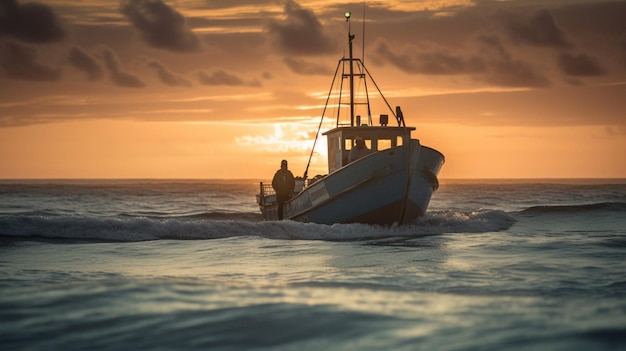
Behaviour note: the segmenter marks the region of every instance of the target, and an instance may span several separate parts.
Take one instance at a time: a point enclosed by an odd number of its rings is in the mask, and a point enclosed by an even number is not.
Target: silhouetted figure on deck
[[[288,164],[286,160],[281,160],[281,169],[276,172],[273,178],[272,182],[272,186],[276,193],[278,219],[281,220],[283,219],[283,210],[284,204],[292,195],[295,188],[295,179],[291,171],[288,170]]]
[[[348,160],[349,163],[354,161],[371,153],[371,150],[367,147],[363,138],[361,137],[356,137],[356,143],[354,147],[350,150]]]

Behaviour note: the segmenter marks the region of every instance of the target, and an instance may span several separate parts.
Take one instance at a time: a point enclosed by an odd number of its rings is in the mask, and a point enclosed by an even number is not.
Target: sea
[[[359,224],[322,225],[287,221],[263,221],[254,197],[259,189],[259,180],[0,180],[0,350],[564,350],[626,350],[626,179],[442,180],[425,216],[410,225],[385,227]]]

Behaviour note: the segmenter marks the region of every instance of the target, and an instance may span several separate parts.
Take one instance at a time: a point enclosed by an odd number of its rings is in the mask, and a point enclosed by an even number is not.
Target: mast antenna
[[[355,125],[354,98],[354,73],[353,68],[354,70],[353,60],[354,62],[353,53],[353,46],[352,42],[356,35],[351,34],[351,26],[350,22],[351,12],[347,11],[344,15],[348,24],[348,32],[349,54],[349,77],[350,99],[350,124],[353,128]]]
[[[362,61],[363,65],[365,61],[365,52],[364,54],[365,48],[365,0],[363,0],[363,9],[362,28]]]

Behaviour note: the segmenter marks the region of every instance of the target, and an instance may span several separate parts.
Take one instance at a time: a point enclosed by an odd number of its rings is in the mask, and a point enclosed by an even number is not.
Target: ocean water
[[[0,182],[0,346],[2,350],[526,350],[626,350],[626,180],[575,180],[443,181],[425,217],[406,227],[381,227],[355,224],[330,226],[289,222],[263,222],[255,202],[256,180],[99,180],[4,180]]]

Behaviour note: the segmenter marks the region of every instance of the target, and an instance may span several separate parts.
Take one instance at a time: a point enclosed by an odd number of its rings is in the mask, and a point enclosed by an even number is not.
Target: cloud
[[[11,79],[33,81],[55,81],[61,79],[61,68],[56,68],[48,66],[38,62],[39,53],[36,49],[13,42],[5,42],[0,48],[0,67],[4,73],[5,77]]]
[[[555,17],[559,19],[559,23],[572,37],[572,39],[578,39],[577,37],[589,35],[595,36],[599,35],[603,37],[602,39],[610,38],[621,37],[626,30],[626,21],[624,21],[624,13],[626,13],[626,2],[618,0],[595,1],[590,0],[584,1],[567,1],[567,6],[561,6],[553,7],[552,12]]]
[[[616,136],[620,137],[622,136],[626,136],[626,126],[619,126],[615,127],[607,126],[606,128],[605,126],[605,131],[606,135],[611,136]]]
[[[504,23],[506,33],[512,41],[518,43],[544,47],[553,47],[562,48],[571,46],[566,37],[565,31],[559,27],[550,12],[544,9],[537,12],[533,15],[528,17],[524,17],[516,13],[510,12],[500,12],[497,14]]]
[[[333,70],[326,66],[318,63],[302,60],[290,58],[286,58],[282,61],[295,73],[305,75],[328,75],[333,73]]]
[[[194,33],[187,27],[185,19],[180,13],[160,0],[129,0],[120,4],[120,10],[122,14],[126,15],[131,22],[141,33],[143,37],[151,46],[162,49],[178,52],[183,52],[198,51],[200,47],[200,42]]]
[[[192,86],[191,82],[187,80],[181,76],[171,72],[158,61],[151,61],[147,63],[148,66],[156,71],[157,75],[162,82],[167,85],[172,86],[181,86],[190,87]]]
[[[278,2],[278,0],[230,0],[226,1],[222,0],[204,0],[202,7],[210,9],[228,9],[238,7],[253,7],[257,8],[264,5],[272,4],[272,5]]]
[[[570,76],[601,76],[606,73],[605,69],[593,58],[585,54],[576,55],[567,53],[562,53],[558,59],[558,65],[563,73]]]
[[[406,48],[402,51],[395,51],[391,50],[386,42],[380,41],[376,49],[377,55],[391,63],[400,69],[408,73],[413,73],[437,75],[473,74],[485,71],[485,64],[481,59],[476,57],[464,58],[460,56],[456,56],[442,51],[423,52],[415,47],[410,47]]]
[[[260,82],[256,81],[246,83],[243,79],[237,76],[222,69],[219,69],[211,74],[201,71],[197,72],[197,76],[200,82],[205,85],[217,85],[240,86],[260,86]]]
[[[481,46],[479,55],[467,54],[467,58],[459,54],[451,54],[442,49],[428,51],[412,46],[406,47],[402,50],[392,50],[385,41],[380,41],[377,45],[375,51],[377,60],[390,63],[406,73],[430,75],[468,75],[477,80],[505,87],[545,87],[550,85],[550,81],[530,64],[513,58],[496,36],[483,35],[478,37],[478,42]]]
[[[138,78],[124,71],[120,68],[120,64],[113,51],[107,48],[103,51],[103,55],[105,62],[106,66],[109,71],[109,76],[112,82],[117,85],[122,87],[126,87],[137,88],[145,87],[145,84]]]
[[[622,62],[625,68],[626,66],[626,37],[625,37],[620,44],[621,48],[621,53],[620,53],[622,58]]]
[[[336,51],[336,47],[334,37],[324,34],[324,28],[312,11],[302,8],[299,4],[292,0],[287,0],[284,7],[284,12],[286,16],[286,20],[273,20],[269,22],[267,29],[270,34],[275,38],[275,43],[279,49],[286,53],[299,55],[316,54],[322,54]]]
[[[36,3],[28,3],[20,4],[15,0],[2,0],[0,3],[0,35],[5,34],[20,40],[32,43],[46,43],[59,41],[64,38],[65,34],[64,30],[59,24],[56,16],[52,10],[48,6]]]
[[[505,87],[532,87],[541,88],[550,86],[550,82],[548,78],[537,70],[533,65],[523,61],[514,59],[502,44],[499,38],[492,36],[479,36],[478,41],[482,46],[484,55],[486,55],[486,62],[488,67],[485,76],[479,78],[490,83]]]
[[[86,74],[89,81],[96,81],[101,79],[103,75],[103,70],[93,57],[81,49],[77,47],[73,47],[70,51],[69,58],[69,63],[74,67],[82,71]]]

